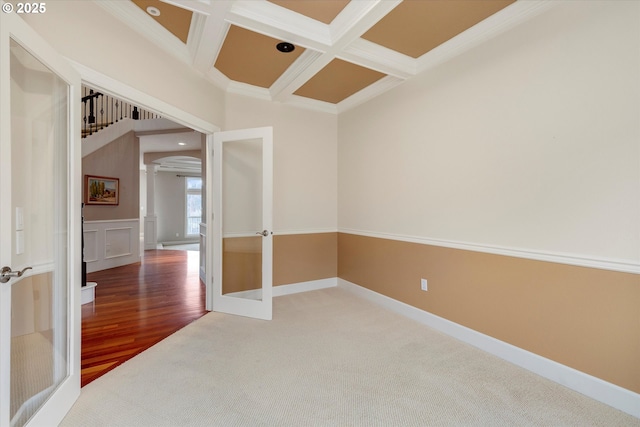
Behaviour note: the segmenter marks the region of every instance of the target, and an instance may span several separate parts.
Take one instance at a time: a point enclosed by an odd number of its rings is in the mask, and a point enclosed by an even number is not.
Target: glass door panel
[[[267,319],[271,319],[271,251],[272,243],[271,222],[271,175],[272,151],[271,128],[261,128],[217,133],[214,137],[214,155],[216,171],[215,188],[220,189],[217,195],[218,207],[214,222],[219,231],[215,237],[221,260],[219,266],[214,270],[214,300],[214,310]]]
[[[10,268],[13,276],[3,284],[3,298],[10,296],[10,334],[9,417],[11,426],[23,426],[37,411],[70,373],[69,358],[68,319],[69,305],[67,264],[68,232],[67,191],[68,187],[69,85],[18,43],[10,39],[10,154],[11,173],[10,182],[2,182],[3,201],[11,201],[11,234],[2,238],[2,244],[10,247]],[[10,198],[4,196],[9,188]]]
[[[263,236],[255,233],[263,231],[262,216],[262,139],[226,141],[223,145],[223,215],[222,219],[223,237],[222,294],[235,297],[262,300],[262,244]]]

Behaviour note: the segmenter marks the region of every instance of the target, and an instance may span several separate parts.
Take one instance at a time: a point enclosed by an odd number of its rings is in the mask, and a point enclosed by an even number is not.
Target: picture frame
[[[85,175],[85,205],[92,205],[115,206],[119,205],[119,178]]]

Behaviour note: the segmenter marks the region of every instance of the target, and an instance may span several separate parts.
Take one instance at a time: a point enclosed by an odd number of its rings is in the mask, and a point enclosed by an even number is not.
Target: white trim
[[[285,97],[283,93],[278,96],[281,96],[284,104],[289,105],[294,107],[306,109],[318,112],[322,112],[332,114],[338,114],[338,109],[337,104],[333,104],[328,102],[308,98],[293,94]]]
[[[260,235],[258,232],[248,231],[250,232],[234,232],[224,233],[222,237],[224,238],[222,239],[241,238],[256,237]]]
[[[273,286],[273,297],[277,297],[292,294],[317,290],[334,287],[338,287],[338,277],[329,278],[283,285]]]
[[[318,60],[322,55],[322,53],[311,49],[307,49],[290,65],[271,86],[269,90],[271,97],[275,100],[285,99],[298,89],[305,82],[298,79],[301,74],[305,74],[310,67],[313,67],[313,63]]]
[[[363,236],[443,247],[508,256],[527,259],[608,270],[636,274],[640,274],[640,262],[629,260],[623,260],[589,257],[583,255],[537,250],[464,242],[442,239],[427,238],[386,233],[374,232],[345,228],[339,228],[338,232]]]
[[[327,228],[325,229],[301,229],[285,230],[273,231],[273,234],[277,236],[282,235],[299,235],[312,234],[333,233],[337,233],[339,230],[332,228]]]
[[[355,93],[337,104],[337,111],[340,113],[348,110],[366,102],[379,95],[386,92],[392,88],[402,84],[404,80],[388,75]]]
[[[311,291],[334,287],[338,287],[338,278],[334,277],[334,278],[321,279],[291,284],[273,286],[272,291],[272,296],[276,297]],[[242,291],[226,294],[226,296],[230,296],[242,298],[255,299],[260,297],[261,289],[253,290]]]
[[[412,306],[375,292],[345,280],[338,278],[338,287],[346,290],[397,313],[437,330],[541,376],[636,417],[640,418],[640,394],[634,392],[546,358],[494,338]]]
[[[310,234],[333,233],[337,233],[339,230],[331,228],[329,229],[314,229],[294,230],[290,230],[272,231],[272,235],[276,236],[289,235],[303,235]],[[256,237],[256,232],[249,231],[251,232],[234,232],[224,233],[223,238],[235,238]]]
[[[239,0],[234,2],[229,12],[225,18],[227,22],[264,34],[273,38],[287,40],[293,43],[304,47],[323,50],[331,45],[331,36],[328,25],[265,1]]]
[[[364,39],[360,38],[348,45],[337,57],[356,64],[402,79],[406,79],[412,76],[416,75],[416,60],[408,56]]]
[[[362,1],[350,2],[344,8],[329,25],[332,45],[335,45],[345,41],[351,42],[355,38],[359,37],[377,23],[403,1],[401,0],[384,0],[386,1],[366,2]]]
[[[104,220],[90,220],[84,221],[84,225],[93,224],[109,223],[109,224],[121,222],[126,223],[126,222],[139,221],[139,218],[132,218],[128,219],[124,219]],[[94,230],[88,230],[91,231],[96,231]]]
[[[246,83],[234,81],[230,80],[226,87],[227,92],[230,93],[251,97],[264,100],[271,101],[272,99],[269,89],[251,85]]]

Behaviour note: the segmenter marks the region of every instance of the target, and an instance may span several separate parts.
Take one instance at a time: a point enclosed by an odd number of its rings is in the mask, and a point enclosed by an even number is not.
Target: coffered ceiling
[[[363,102],[523,21],[543,8],[544,1],[530,0],[234,0],[141,0],[105,1],[95,0],[98,4],[154,42],[193,67],[225,91],[331,112],[339,113]],[[283,41],[295,46],[292,52],[281,52],[275,47]]]

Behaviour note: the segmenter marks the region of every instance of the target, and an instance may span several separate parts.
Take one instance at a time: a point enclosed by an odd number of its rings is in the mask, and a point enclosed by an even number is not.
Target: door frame
[[[217,221],[213,223],[213,252],[216,256],[211,258],[214,266],[207,269],[207,282],[213,283],[213,291],[211,295],[211,305],[215,311],[267,320],[272,320],[273,221],[273,127],[257,127],[219,132],[215,133],[212,147],[207,144],[207,177],[212,176],[213,187],[207,187],[207,211],[212,206],[212,212]],[[261,251],[261,299],[257,300],[229,295],[223,295],[223,248],[224,230],[222,225],[224,221],[223,212],[223,171],[224,167],[223,144],[227,142],[248,140],[261,139],[262,178],[261,203],[262,208],[260,215],[262,226],[259,230],[242,230],[252,235],[265,233],[262,238]]]
[[[0,50],[0,91],[4,94],[10,93],[10,51],[9,47],[10,39],[14,40],[68,84],[69,92],[67,125],[69,130],[68,137],[67,184],[68,200],[67,213],[68,223],[67,286],[68,306],[67,337],[69,345],[68,350],[68,375],[61,383],[38,411],[29,420],[28,425],[43,425],[60,422],[80,394],[81,321],[80,296],[81,271],[78,261],[81,257],[81,161],[80,138],[80,100],[81,86],[79,73],[62,57],[34,30],[15,14],[4,13],[0,14],[0,45],[7,48]],[[12,209],[0,209],[0,233],[5,236],[12,236]],[[0,113],[4,122],[10,123],[11,105],[10,96],[4,96],[0,101]],[[5,398],[0,404],[0,426],[9,426],[9,408],[5,406],[10,400]],[[6,161],[0,169],[0,182],[11,182],[11,163]],[[10,260],[13,249],[12,245],[0,245],[0,260]],[[2,294],[8,297],[0,300],[0,313],[11,309],[10,289]],[[2,372],[10,373],[10,354],[0,357],[2,361],[0,368]],[[2,141],[11,141],[11,126],[2,126],[0,137]],[[10,388],[9,382],[0,384],[0,395],[8,396]],[[0,328],[10,328],[10,325],[3,324],[0,315]],[[1,342],[0,348],[8,348],[7,343]]]
[[[212,146],[214,133],[220,130],[218,126],[191,114],[166,102],[145,93],[127,84],[105,75],[91,68],[69,59],[70,64],[80,73],[82,82],[98,90],[107,92],[121,99],[147,109],[156,111],[169,120],[199,132],[206,136],[206,147]],[[207,257],[204,268],[209,271],[213,264],[210,261],[213,248],[211,225],[213,221],[213,212],[208,210],[204,219],[206,226],[205,244]],[[205,284],[205,307],[206,311],[212,311],[212,282],[207,280]],[[208,189],[213,184],[207,179],[206,184]],[[211,166],[207,162],[207,168]]]

